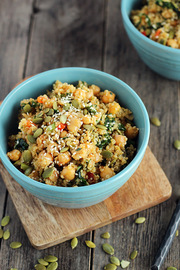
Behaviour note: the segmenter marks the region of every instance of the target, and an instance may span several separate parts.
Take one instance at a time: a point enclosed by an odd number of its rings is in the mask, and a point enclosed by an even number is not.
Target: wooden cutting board
[[[131,215],[138,212],[156,205],[166,200],[171,196],[172,190],[171,186],[168,180],[148,146],[144,157],[138,169],[125,185],[122,187],[114,194],[103,202],[87,208],[79,209],[65,209],[45,204],[25,190],[14,180],[13,180],[0,161],[0,172],[8,190],[31,244],[37,249],[44,249],[60,243],[80,235]]]

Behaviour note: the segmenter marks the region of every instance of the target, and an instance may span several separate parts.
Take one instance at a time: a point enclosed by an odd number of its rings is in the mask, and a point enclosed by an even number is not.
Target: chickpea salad
[[[63,83],[57,80],[53,85],[52,90],[48,90],[46,94],[39,96],[35,99],[31,98],[22,100],[20,106],[18,133],[9,137],[9,151],[7,155],[14,165],[24,174],[35,180],[46,184],[67,187],[83,186],[97,183],[105,180],[113,176],[122,170],[133,158],[136,152],[136,143],[139,131],[133,122],[133,114],[129,109],[121,107],[116,98],[114,93],[108,90],[103,91],[96,85],[89,85],[85,82],[79,81],[77,86],[71,84]]]
[[[142,34],[159,43],[170,47],[180,49],[180,0],[145,0],[141,9],[132,11],[130,16],[132,21],[135,26]]]

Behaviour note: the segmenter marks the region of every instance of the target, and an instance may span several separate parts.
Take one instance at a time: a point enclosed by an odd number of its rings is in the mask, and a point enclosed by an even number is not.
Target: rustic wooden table
[[[38,259],[46,254],[53,254],[59,258],[59,270],[101,270],[108,261],[108,258],[100,248],[100,234],[108,230],[111,235],[111,242],[116,251],[116,255],[121,259],[128,259],[130,251],[137,249],[139,253],[137,257],[128,268],[132,270],[148,270],[166,230],[175,206],[175,202],[180,194],[180,151],[173,149],[173,141],[180,136],[180,88],[178,82],[165,79],[152,72],[139,58],[127,37],[122,24],[119,0],[110,1],[106,0],[22,0],[0,0],[0,99],[4,98],[18,81],[27,76],[58,67],[75,66],[88,67],[105,71],[118,77],[131,86],[143,100],[150,116],[156,116],[160,118],[162,123],[160,128],[151,125],[150,147],[171,182],[173,189],[173,194],[170,200],[139,214],[148,218],[143,226],[134,226],[134,220],[138,214],[114,223],[79,237],[79,245],[77,249],[71,250],[69,241],[48,249],[40,251],[35,250],[30,244],[11,200],[1,178],[0,201],[0,217],[9,214],[12,220],[10,227],[12,237],[22,242],[23,247],[17,250],[11,250],[6,241],[1,240],[0,263],[0,269],[7,270],[13,267],[19,270],[32,270]],[[176,237],[165,261],[162,270],[171,265],[180,270],[180,237]],[[85,247],[84,242],[88,238],[96,242],[97,247],[94,251]]]

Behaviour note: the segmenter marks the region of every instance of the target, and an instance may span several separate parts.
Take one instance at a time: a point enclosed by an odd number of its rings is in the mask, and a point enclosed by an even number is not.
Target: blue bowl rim
[[[30,183],[29,177],[20,172],[10,161],[0,145],[0,156],[2,161],[5,165],[16,177],[21,179],[28,185],[34,186],[36,188],[40,188],[44,190],[58,192],[60,191],[66,193],[77,193],[85,191],[92,191],[102,187],[101,186],[105,187],[112,183],[116,182],[119,177],[123,178],[124,177],[137,166],[143,157],[148,143],[150,131],[149,117],[145,106],[140,98],[133,89],[121,80],[112,75],[105,72],[94,69],[89,68],[75,67],[65,67],[63,68],[59,68],[48,70],[33,76],[21,83],[12,90],[6,97],[2,103],[0,107],[0,118],[2,113],[3,109],[6,105],[9,99],[21,88],[32,81],[40,78],[44,76],[45,74],[60,70],[71,70],[75,69],[81,71],[93,72],[94,74],[98,74],[103,75],[119,83],[124,87],[130,91],[133,96],[137,101],[142,109],[144,118],[145,126],[145,131],[143,141],[141,146],[138,152],[131,162],[124,169],[114,176],[104,181],[97,183],[93,185],[78,187],[79,188],[73,187],[63,187],[47,185],[43,183],[33,180],[32,178]]]
[[[137,36],[139,38],[153,46],[165,51],[165,52],[169,53],[173,53],[178,55],[179,57],[180,53],[180,49],[177,49],[166,46],[154,41],[140,33],[135,26],[134,26],[129,17],[129,13],[128,15],[127,12],[126,7],[128,2],[127,0],[121,0],[121,13],[125,23],[127,23],[128,26]]]

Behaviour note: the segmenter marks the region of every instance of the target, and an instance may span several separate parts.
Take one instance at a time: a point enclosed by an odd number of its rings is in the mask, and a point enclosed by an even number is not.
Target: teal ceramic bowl
[[[150,68],[157,73],[167,78],[175,80],[180,80],[180,49],[175,49],[158,43],[145,36],[138,31],[132,23],[130,19],[130,11],[139,7],[142,1],[140,0],[121,0],[121,10],[124,26],[129,38],[140,57],[144,62]]]
[[[50,70],[31,77],[16,87],[5,99],[0,107],[0,157],[5,167],[14,179],[25,189],[38,198],[46,203],[66,208],[78,208],[87,207],[98,203],[106,199],[120,188],[131,176],[135,172],[141,161],[145,152],[148,143],[150,126],[149,128],[149,118],[145,107],[143,103],[136,93],[126,84],[117,78],[106,73],[96,70],[85,68],[60,68],[58,69]],[[25,98],[36,97],[41,94],[45,93],[48,88],[50,89],[52,85],[57,79],[63,82],[75,83],[79,80],[85,81],[89,84],[96,84],[104,90],[107,89],[112,90],[118,97],[120,104],[133,111],[135,123],[139,130],[137,153],[131,163],[123,170],[111,178],[102,182],[93,185],[80,187],[60,187],[47,185],[33,180],[26,176],[17,169],[14,166],[6,156],[8,136],[14,132],[16,132],[17,127],[17,117],[20,101]]]

